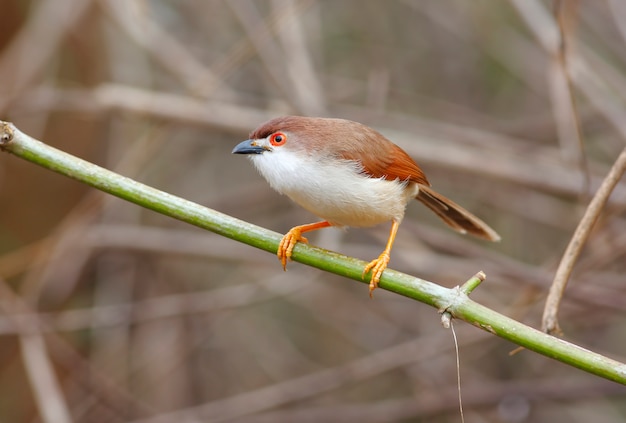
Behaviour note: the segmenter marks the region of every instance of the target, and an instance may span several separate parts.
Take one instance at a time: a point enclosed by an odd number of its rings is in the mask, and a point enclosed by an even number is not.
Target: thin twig
[[[458,397],[459,405],[459,410],[461,419],[461,423],[465,423],[463,407],[462,393],[461,384],[460,358],[459,348],[457,336],[454,327],[452,320],[450,326],[450,327],[454,342],[456,362],[457,378]]]
[[[577,259],[590,234],[593,227],[613,190],[626,170],[626,147],[616,161],[610,171],[588,206],[565,251],[557,270],[547,298],[542,319],[542,330],[548,333],[561,333],[557,318],[559,307],[564,291]]]
[[[581,126],[572,81],[567,62],[572,48],[570,44],[571,37],[569,31],[572,12],[573,4],[560,0],[556,0],[555,5],[555,11],[556,21],[558,25],[560,42],[559,47],[552,57],[552,65],[550,71],[550,90],[558,138],[566,161],[578,163],[581,172],[584,176],[583,196],[586,196],[590,188],[591,179],[584,149]]]

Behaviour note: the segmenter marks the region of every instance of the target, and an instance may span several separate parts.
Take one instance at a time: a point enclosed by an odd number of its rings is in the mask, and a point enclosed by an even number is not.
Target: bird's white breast
[[[312,213],[336,226],[352,226],[356,227],[371,226],[394,219],[401,222],[407,202],[417,194],[418,186],[399,181],[390,181],[380,178],[371,178],[361,174],[358,163],[334,158],[318,160],[304,154],[284,149],[276,149],[259,155],[250,155],[251,159],[259,171],[275,190],[286,195],[298,204]]]

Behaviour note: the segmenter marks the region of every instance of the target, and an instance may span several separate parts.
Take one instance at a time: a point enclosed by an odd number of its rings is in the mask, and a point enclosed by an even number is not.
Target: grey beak
[[[254,140],[248,139],[238,144],[232,151],[233,154],[261,154],[263,153],[268,150],[264,147],[257,145]]]

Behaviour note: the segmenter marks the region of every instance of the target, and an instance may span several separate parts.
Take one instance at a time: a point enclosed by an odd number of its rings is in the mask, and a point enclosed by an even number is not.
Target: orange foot
[[[281,263],[284,270],[286,270],[287,261],[291,259],[292,253],[295,246],[298,242],[308,243],[307,239],[301,235],[302,232],[301,227],[298,226],[293,228],[288,232],[284,235],[279,244],[277,255]]]
[[[287,261],[291,259],[292,253],[295,246],[298,242],[308,243],[308,240],[302,236],[302,233],[308,232],[331,226],[330,222],[324,221],[293,227],[290,231],[285,234],[281,240],[277,252],[278,258],[282,264],[284,270],[286,270]]]
[[[373,295],[373,292],[378,286],[381,276],[383,272],[387,267],[390,260],[390,254],[385,250],[378,258],[370,262],[365,268],[363,272],[362,277],[364,278],[367,273],[371,271],[372,273],[371,279],[369,285],[369,291],[370,299]]]

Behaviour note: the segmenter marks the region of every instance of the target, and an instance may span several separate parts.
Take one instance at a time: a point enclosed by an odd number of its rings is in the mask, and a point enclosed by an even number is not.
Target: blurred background
[[[48,144],[142,182],[280,233],[316,219],[270,189],[244,157],[229,154],[262,121],[284,114],[343,117],[372,125],[409,152],[424,169],[434,187],[481,217],[503,236],[499,244],[484,243],[453,233],[417,202],[410,205],[395,245],[390,267],[452,288],[483,269],[488,278],[472,295],[475,300],[529,325],[539,327],[545,297],[564,250],[591,197],[626,143],[626,3],[622,1],[511,1],[238,0],[3,0],[0,22],[0,117]],[[366,286],[292,262],[285,273],[274,256],[129,204],[4,153],[0,158],[0,421],[5,422],[460,422],[453,334],[442,328],[437,310],[379,289],[371,301]],[[626,419],[626,389],[526,350],[509,356],[515,345],[456,321],[465,416],[467,422],[620,422]],[[626,186],[623,181],[612,194],[573,273],[559,316],[567,340],[619,360],[626,361]],[[366,260],[379,256],[388,234],[388,224],[371,229],[325,230],[310,236],[314,244]]]

